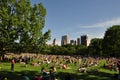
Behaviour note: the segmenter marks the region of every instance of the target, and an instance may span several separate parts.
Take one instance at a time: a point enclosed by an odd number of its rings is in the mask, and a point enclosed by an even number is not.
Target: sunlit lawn
[[[62,69],[61,70],[58,66],[57,68],[57,72],[56,75],[59,80],[64,80],[65,74],[66,76],[69,72],[70,74],[72,78],[72,79],[76,78],[80,80],[111,80],[110,78],[112,77],[115,72],[116,74],[116,72],[108,70],[109,69],[105,69],[101,66],[103,65],[100,65],[96,67],[91,67],[88,69],[94,68],[92,69],[97,68],[98,70],[98,72],[87,73],[83,73],[77,72],[77,69],[78,65],[72,64],[69,65],[71,69],[66,70]],[[45,69],[49,71],[49,70],[52,65],[51,63],[49,66],[45,64],[43,64],[39,66],[33,66],[29,64],[26,66],[23,64],[16,63],[15,66],[14,71],[13,73],[10,69],[11,65],[9,62],[5,63],[6,62],[2,63],[1,61],[0,66],[0,76],[4,76],[2,75],[8,76],[9,80],[21,80],[21,74],[24,73],[30,77],[31,79],[35,76],[41,73],[40,72],[40,71],[43,66],[45,67]]]

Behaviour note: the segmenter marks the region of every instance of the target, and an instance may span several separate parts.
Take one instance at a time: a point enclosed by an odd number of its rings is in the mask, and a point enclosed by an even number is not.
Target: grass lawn
[[[93,68],[97,68],[98,70],[98,72],[84,73],[77,72],[77,65],[71,64],[69,65],[71,69],[66,70],[62,69],[61,69],[57,67],[57,71],[56,75],[58,79],[59,80],[64,80],[65,74],[66,76],[69,72],[69,75],[73,78],[71,79],[77,78],[79,80],[111,80],[111,76],[112,77],[115,72],[116,74],[116,72],[108,70],[109,69],[105,69],[101,66],[102,64],[96,67],[90,67],[90,69]],[[51,63],[48,67],[46,64],[43,64],[39,66],[33,66],[29,64],[28,64],[26,68],[23,64],[16,63],[15,65],[14,72],[13,72],[10,70],[11,64],[7,62],[5,63],[6,62],[1,62],[0,65],[0,76],[3,76],[4,75],[8,77],[9,79],[10,80],[21,80],[21,74],[24,73],[30,77],[31,79],[35,76],[41,73],[40,72],[40,71],[43,66],[44,66],[46,70],[49,70],[49,68],[52,64]]]

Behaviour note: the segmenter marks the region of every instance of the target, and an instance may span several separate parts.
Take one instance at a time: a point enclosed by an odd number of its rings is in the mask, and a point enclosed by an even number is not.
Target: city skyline
[[[82,35],[78,37],[75,38],[77,39],[70,39],[70,36],[68,35],[65,35],[61,36],[61,43],[59,45],[57,39],[55,37],[53,40],[52,44],[48,44],[50,45],[54,45],[52,46],[58,45],[60,46],[69,44],[74,45],[82,45],[89,46],[90,42],[89,36],[87,35]]]
[[[71,37],[71,39],[75,39],[81,35],[88,34],[88,37],[89,35],[90,39],[95,38],[103,38],[104,34],[107,29],[113,25],[120,25],[120,9],[119,11],[120,5],[119,6],[120,0],[56,0],[31,0],[32,2],[32,4],[42,2],[47,11],[46,20],[46,24],[44,30],[44,32],[49,29],[51,30],[51,40],[48,42],[50,45],[55,37],[60,45],[61,41],[61,36],[66,35],[72,36]]]

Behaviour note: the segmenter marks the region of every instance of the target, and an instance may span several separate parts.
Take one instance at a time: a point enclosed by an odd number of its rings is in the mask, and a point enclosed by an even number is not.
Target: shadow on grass
[[[99,72],[85,73],[79,73],[75,72],[77,73],[62,72],[58,72],[57,74],[56,72],[56,78],[57,76],[58,80],[65,80],[66,77],[71,77],[71,80],[75,80],[73,79],[80,80],[113,80],[111,79],[112,75],[113,74],[103,72]],[[23,73],[31,78],[31,80],[35,77],[34,76],[38,75],[39,73],[36,71],[22,71],[18,72],[14,71],[16,72],[6,71],[0,71],[0,77],[3,76],[7,76],[9,80],[22,80],[21,74],[23,74]]]
[[[30,77],[31,80],[35,77],[33,76],[35,76],[39,73],[36,71],[26,71],[28,70],[19,72],[14,71],[16,72],[8,71],[0,71],[0,77],[2,77],[7,76],[8,78],[8,80],[22,80],[22,76],[20,75],[24,74]]]
[[[61,80],[65,80],[65,78],[69,76],[70,78],[71,76],[71,80],[75,80],[73,79],[78,80],[112,80],[112,76],[114,75],[107,73],[103,72],[89,73],[68,73],[64,72],[60,72],[56,74],[57,78],[59,78]]]

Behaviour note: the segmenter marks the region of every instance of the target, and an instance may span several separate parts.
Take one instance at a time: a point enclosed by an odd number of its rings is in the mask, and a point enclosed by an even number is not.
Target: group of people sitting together
[[[104,67],[112,71],[114,71],[119,72],[119,68],[120,66],[119,62],[120,60],[115,58],[106,58],[105,61],[107,62],[104,63]]]
[[[28,56],[28,55],[16,57],[14,58],[18,58],[15,60],[18,60],[20,64],[28,64],[28,62],[32,62],[30,64],[33,66],[40,66],[44,64],[46,64],[48,68],[49,67],[50,67],[50,70],[49,71],[44,69],[44,67],[41,68],[41,73],[40,75],[35,77],[35,80],[46,80],[46,78],[51,78],[48,80],[55,80],[56,78],[55,79],[55,74],[57,71],[57,69],[65,69],[63,70],[73,69],[72,65],[73,66],[75,66],[74,70],[75,70],[81,73],[92,72],[92,71],[94,72],[99,70],[95,68],[95,69],[93,68],[102,64],[103,64],[103,67],[112,70],[110,71],[115,71],[120,72],[120,63],[118,64],[119,59],[113,58],[104,58],[96,57],[98,58],[88,57],[83,57],[76,55],[78,56],[73,55],[75,56],[58,55],[43,55],[39,54],[39,55]],[[33,60],[35,59],[39,60],[37,62]],[[51,66],[52,64],[52,67],[49,66]],[[23,76],[25,76],[24,74]],[[27,78],[26,80],[28,80]]]
[[[19,76],[20,80],[56,80],[56,75],[55,77],[56,70],[54,66],[50,67],[50,70],[49,71],[47,70],[43,67],[41,69],[40,74],[37,75],[31,78],[26,74],[23,73]],[[2,76],[1,75],[0,80],[8,80],[10,79],[6,76]]]

